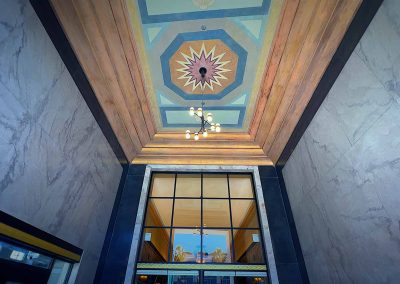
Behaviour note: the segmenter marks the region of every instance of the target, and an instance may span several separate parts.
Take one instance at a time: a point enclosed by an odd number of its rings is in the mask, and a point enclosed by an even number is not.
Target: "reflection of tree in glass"
[[[174,257],[174,261],[179,262],[183,262],[185,259],[185,255],[184,250],[182,246],[178,245],[175,250]]]
[[[227,254],[223,252],[221,248],[216,248],[214,252],[212,254],[212,261],[215,262],[225,262],[227,255]]]

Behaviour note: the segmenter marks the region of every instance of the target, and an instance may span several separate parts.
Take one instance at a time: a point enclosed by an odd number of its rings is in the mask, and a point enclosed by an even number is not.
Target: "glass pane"
[[[170,261],[177,262],[200,262],[200,245],[201,241],[200,236],[200,229],[172,229],[172,260]]]
[[[166,262],[168,258],[169,240],[170,229],[162,228],[145,228],[143,234],[143,240],[140,257],[140,261],[149,262]]]
[[[204,271],[204,275],[203,280],[204,278],[204,284],[234,284],[235,271]]]
[[[152,183],[152,187],[150,192],[150,196],[153,197],[173,197],[175,180],[175,174],[167,174],[155,173],[154,175],[153,173]]]
[[[229,180],[230,194],[231,198],[252,198],[255,196],[253,195],[252,180],[251,175],[248,174],[244,175],[240,175],[236,174],[234,175],[229,175]]]
[[[225,174],[210,174],[206,175],[207,174],[203,175],[203,197],[207,197],[228,198],[228,186],[227,175]]]
[[[203,231],[203,262],[206,263],[212,262],[215,263],[228,263],[232,262],[231,243],[231,230],[227,229],[223,230],[215,229],[213,230],[207,229]]]
[[[168,282],[168,277],[166,271],[163,273],[165,271],[149,270],[150,271],[140,270],[142,271],[137,271],[135,281],[135,283],[146,284],[156,284],[154,283],[163,284],[167,284]]]
[[[258,228],[259,226],[258,217],[257,219],[256,202],[253,200],[231,200],[232,212],[232,217],[233,227],[248,228]]]
[[[175,199],[174,210],[173,222],[173,226],[178,227],[200,227],[201,219],[201,199]]]
[[[54,262],[52,270],[48,281],[47,284],[54,284],[65,283],[71,264],[67,262],[56,259]]]
[[[168,275],[169,283],[173,284],[198,284],[199,282],[199,272],[197,271],[176,271],[170,270],[169,272],[168,270]]]
[[[169,226],[171,225],[172,209],[173,203],[173,199],[149,199],[148,207],[147,210],[145,226]]]
[[[229,200],[219,199],[203,199],[203,227],[231,227],[230,218]]]
[[[262,277],[257,275],[255,276],[236,276],[235,279],[235,284],[267,284],[268,282],[268,280],[267,276]]]
[[[261,236],[259,230],[234,230],[233,233],[234,243],[235,261],[242,263],[263,263],[264,261],[261,240]]]
[[[176,191],[175,196],[178,197],[200,197],[201,195],[201,175],[199,174],[178,174],[177,177],[176,187]]]

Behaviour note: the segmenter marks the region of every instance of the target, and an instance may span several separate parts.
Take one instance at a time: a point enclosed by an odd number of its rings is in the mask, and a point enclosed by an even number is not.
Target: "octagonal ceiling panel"
[[[150,97],[151,109],[155,117],[158,131],[178,131],[197,126],[198,122],[188,115],[189,106],[199,107],[204,99],[205,109],[212,112],[216,121],[222,124],[224,131],[247,132],[253,115],[256,101],[275,29],[283,0],[250,0],[246,1],[232,0],[176,0],[172,1],[156,0],[127,0],[132,26],[147,90]],[[208,71],[202,82],[199,72],[199,67],[205,67]]]

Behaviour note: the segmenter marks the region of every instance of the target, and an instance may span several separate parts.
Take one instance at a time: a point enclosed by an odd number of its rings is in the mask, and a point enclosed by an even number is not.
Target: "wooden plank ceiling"
[[[276,163],[309,101],[315,89],[354,16],[362,0],[287,0],[284,4],[267,63],[264,79],[260,87],[257,103],[248,133],[217,133],[199,141],[185,140],[183,133],[173,133],[157,132],[154,119],[149,102],[149,98],[140,67],[137,49],[131,29],[125,0],[52,0],[52,5],[86,75],[128,159],[134,163],[165,164],[217,164],[270,165]]]

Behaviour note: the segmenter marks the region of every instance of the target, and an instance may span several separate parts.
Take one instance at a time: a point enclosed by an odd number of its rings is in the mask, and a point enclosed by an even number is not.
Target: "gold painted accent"
[[[81,257],[80,255],[72,252],[68,250],[62,248],[56,245],[29,234],[20,230],[14,228],[10,226],[0,222],[0,233],[4,235],[17,240],[33,246],[38,247],[45,250],[78,262],[80,261]]]
[[[266,271],[268,266],[264,265],[253,265],[231,264],[194,264],[172,263],[137,263],[137,269],[191,269],[214,270],[235,270],[258,271]]]

